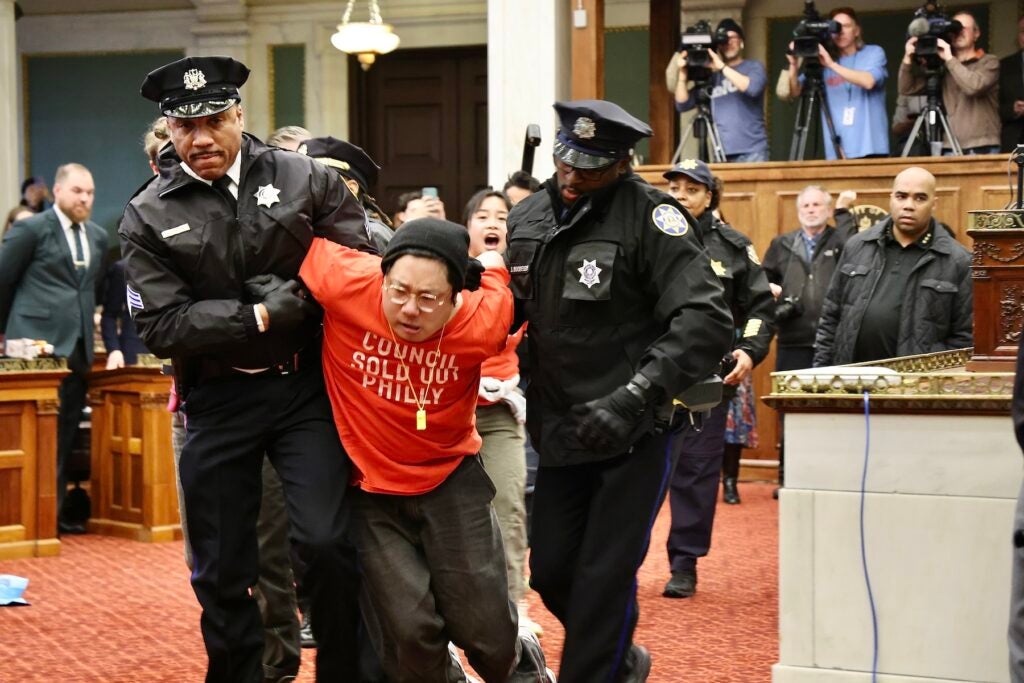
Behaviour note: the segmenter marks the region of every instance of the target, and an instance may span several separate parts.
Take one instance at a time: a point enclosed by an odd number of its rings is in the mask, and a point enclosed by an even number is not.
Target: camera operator
[[[936,40],[938,58],[944,65],[947,77],[942,80],[942,97],[952,133],[959,142],[964,154],[986,154],[999,152],[1000,122],[998,110],[998,95],[996,86],[999,76],[999,60],[975,46],[981,34],[974,17],[968,12],[962,11],[952,17],[963,26],[959,32],[952,35],[952,45],[941,37]],[[898,78],[898,93],[907,95],[918,94],[925,90],[927,71],[915,58],[918,37],[912,36],[907,40]],[[952,145],[948,139],[943,142],[943,155],[951,154]]]
[[[818,57],[824,70],[823,75],[825,94],[831,108],[833,119],[846,158],[889,156],[888,118],[886,113],[884,83],[887,76],[887,60],[883,49],[877,45],[865,45],[861,35],[861,28],[855,11],[847,6],[831,10],[828,16],[839,25],[840,31],[832,36],[838,60],[822,44],[818,46]],[[799,72],[798,59],[788,52],[790,91],[794,97],[799,96],[804,84]],[[836,159],[837,155],[831,140],[825,135],[826,159]]]
[[[833,216],[833,199],[821,186],[811,185],[802,189],[796,200],[799,228],[774,238],[765,255],[763,266],[777,300],[775,319],[778,337],[776,372],[811,367],[818,320],[825,294],[846,239],[857,232],[856,222],[847,210],[855,195],[843,192],[836,206],[838,229],[828,225]]]
[[[712,115],[720,134],[727,162],[753,162],[768,161],[768,142],[764,118],[764,93],[767,77],[764,65],[756,60],[744,60],[744,34],[740,25],[733,19],[725,18],[719,23],[714,35],[728,38],[717,50],[708,50],[711,61],[709,67],[713,74],[710,82]],[[688,52],[684,50],[673,57],[666,70],[666,80],[670,90],[674,92],[677,112],[685,112],[694,108],[696,103],[690,92],[694,85],[688,77]]]
[[[1000,116],[1002,122],[1001,141],[1001,152],[1012,152],[1018,144],[1024,143],[1024,16],[1017,21],[1017,37],[1018,51],[1000,60],[998,97]]]

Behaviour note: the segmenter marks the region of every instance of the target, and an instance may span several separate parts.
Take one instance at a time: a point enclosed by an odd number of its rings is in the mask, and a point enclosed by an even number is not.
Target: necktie
[[[231,207],[233,214],[237,213],[237,201],[230,189],[231,178],[227,175],[225,175],[213,181],[212,185],[214,189],[226,199]]]
[[[86,265],[81,232],[82,225],[74,222],[71,227],[74,238],[75,248],[75,257],[74,264],[76,268],[76,272],[80,274],[86,269]]]

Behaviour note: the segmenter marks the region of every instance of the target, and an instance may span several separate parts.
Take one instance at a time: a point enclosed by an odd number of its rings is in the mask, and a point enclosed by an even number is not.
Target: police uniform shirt
[[[892,235],[892,226],[887,230],[885,243],[884,266],[863,317],[854,350],[853,362],[865,362],[895,357],[897,353],[902,301],[912,273],[920,259],[930,247],[935,227],[933,222],[925,233],[905,248]]]
[[[232,195],[233,195],[237,201],[240,176],[241,160],[241,150],[239,150],[234,161],[226,174],[230,181],[228,188]],[[209,186],[213,187],[213,181],[205,179],[196,174],[186,162],[181,161],[180,165],[183,171],[190,176]]]

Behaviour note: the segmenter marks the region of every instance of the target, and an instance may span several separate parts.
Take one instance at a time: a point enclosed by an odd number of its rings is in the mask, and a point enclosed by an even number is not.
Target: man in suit
[[[55,355],[66,358],[70,373],[60,384],[57,450],[57,487],[58,531],[66,534],[85,533],[84,526],[59,519],[66,488],[66,466],[85,401],[87,386],[86,375],[93,361],[94,312],[96,307],[96,285],[103,272],[103,262],[107,249],[107,236],[104,229],[89,220],[94,200],[94,183],[90,171],[80,164],[70,163],[58,168],[53,187],[55,202],[53,208],[15,223],[4,237],[0,255],[0,333],[11,339],[23,338],[42,339],[53,345]]]
[[[1001,152],[1012,152],[1018,144],[1024,143],[1024,16],[1017,23],[1018,32],[1017,39],[1020,50],[1000,60],[999,95],[999,112],[1002,123],[1001,140]]]

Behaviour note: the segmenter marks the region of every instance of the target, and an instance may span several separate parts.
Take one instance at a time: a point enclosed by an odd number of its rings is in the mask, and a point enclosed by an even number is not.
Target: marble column
[[[21,170],[19,162],[20,134],[23,129],[18,117],[19,87],[18,73],[19,57],[16,44],[14,0],[0,0],[0,93],[5,94],[0,99],[0,209],[2,218],[6,218],[6,212],[18,202],[21,177]]]
[[[509,174],[521,167],[523,144],[527,124],[540,124],[542,141],[535,151],[533,175],[543,180],[553,173],[551,150],[557,127],[553,104],[556,100],[569,99],[571,70],[568,3],[548,0],[488,0],[487,27],[488,61],[488,176],[491,186],[502,187]]]

